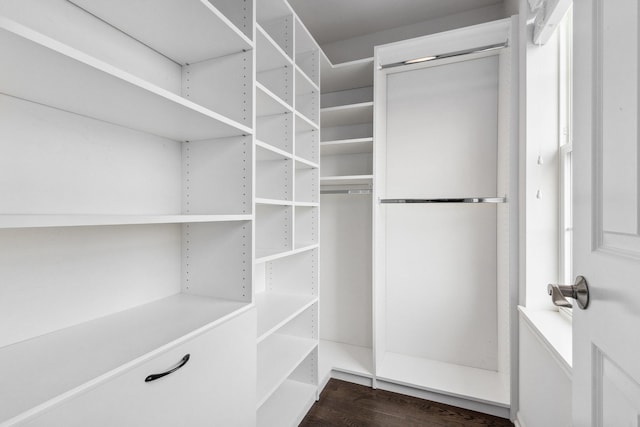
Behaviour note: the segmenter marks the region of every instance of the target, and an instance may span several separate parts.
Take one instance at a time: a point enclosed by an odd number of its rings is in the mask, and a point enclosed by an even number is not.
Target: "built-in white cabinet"
[[[256,346],[246,338],[256,334],[255,312],[252,308],[253,174],[253,129],[254,21],[252,1],[162,1],[150,8],[146,1],[4,1],[0,7],[0,59],[3,72],[0,84],[0,263],[0,362],[0,425],[141,425],[156,417],[156,425],[177,425],[177,420],[247,426],[255,424],[254,399],[238,401],[228,396],[255,394]],[[153,382],[145,382],[146,376],[175,369],[187,353],[191,358],[178,370]]]
[[[42,413],[22,425],[29,426],[139,426],[143,425],[166,426],[188,425],[193,426],[217,424],[250,427],[255,425],[255,414],[252,400],[242,393],[255,387],[255,344],[251,334],[255,329],[255,310],[251,310],[201,334],[129,369]],[[173,374],[156,379],[152,378],[172,369],[177,369]]]
[[[255,298],[257,310],[257,385],[256,402],[258,426],[297,426],[318,396],[319,246],[319,153],[320,131],[319,48],[285,0],[257,1],[256,82],[256,171],[255,226]]]

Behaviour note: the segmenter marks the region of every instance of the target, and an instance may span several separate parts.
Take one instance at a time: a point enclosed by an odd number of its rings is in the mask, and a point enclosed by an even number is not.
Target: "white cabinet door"
[[[592,298],[586,310],[573,309],[573,425],[577,427],[588,426],[640,426],[640,225],[640,153],[638,120],[639,114],[640,7],[637,0],[583,0],[574,2],[575,48],[574,114],[575,128],[573,159],[574,179],[574,273],[586,277]]]
[[[23,424],[27,426],[67,427],[78,426],[137,426],[171,427],[226,426],[242,427],[255,426],[255,380],[256,376],[255,311],[253,310],[235,318],[148,361],[131,369],[107,382],[62,403]],[[190,355],[189,361],[181,368],[170,374],[152,382],[144,382],[147,375],[164,372],[176,366],[186,354]]]

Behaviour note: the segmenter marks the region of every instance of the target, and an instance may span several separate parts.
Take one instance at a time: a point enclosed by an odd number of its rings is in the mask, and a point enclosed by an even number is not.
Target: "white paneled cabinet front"
[[[223,426],[246,427],[255,426],[255,401],[251,398],[255,392],[255,342],[254,338],[256,321],[255,310],[251,310],[182,344],[176,346],[85,392],[80,394],[21,424],[26,427],[48,426],[159,426],[174,427]],[[190,355],[187,363],[170,374],[150,382],[144,381],[148,376],[166,372],[178,366],[185,355]]]

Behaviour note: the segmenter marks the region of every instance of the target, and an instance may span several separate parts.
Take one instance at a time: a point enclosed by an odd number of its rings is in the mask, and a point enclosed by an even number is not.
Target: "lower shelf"
[[[291,427],[298,426],[315,401],[316,397],[317,389],[315,385],[308,384],[291,380],[286,380],[258,410],[257,419],[257,423],[258,427]]]
[[[510,397],[509,385],[506,377],[498,372],[458,365],[394,353],[387,352],[383,355],[382,362],[377,372],[377,379],[411,387],[498,406],[509,407]]]
[[[331,375],[331,371],[334,370],[369,378],[373,378],[373,353],[371,348],[356,346],[338,342],[325,340],[321,340],[319,347],[319,376],[321,380],[326,379]]]
[[[9,419],[29,409],[34,408],[62,395],[69,396],[126,370],[162,352],[176,344],[181,343],[250,308],[250,304],[181,294],[170,297],[28,340],[0,348],[0,395],[3,403],[0,407],[0,421]]]
[[[268,338],[261,342],[258,347],[258,359],[257,406],[260,407],[278,387],[310,353],[317,345],[317,341],[313,339],[307,339],[293,336],[277,334],[273,334]]]

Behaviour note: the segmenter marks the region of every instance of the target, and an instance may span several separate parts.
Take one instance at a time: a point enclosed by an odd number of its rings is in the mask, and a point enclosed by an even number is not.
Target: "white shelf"
[[[63,227],[86,226],[136,225],[145,224],[169,224],[192,223],[222,222],[235,221],[247,221],[252,219],[252,215],[37,215],[0,215],[0,229],[15,228]]]
[[[168,91],[7,19],[0,17],[0,51],[19,54],[19,58],[9,54],[3,55],[0,64],[3,74],[0,84],[0,92],[44,105],[179,141],[191,141],[252,134],[252,129]]]
[[[372,86],[374,74],[373,57],[334,65],[322,54],[321,64],[321,88],[323,93],[334,92],[363,87]]]
[[[497,372],[421,358],[388,352],[383,355],[382,362],[377,372],[377,379],[429,391],[509,408],[510,395],[507,380]]]
[[[32,408],[36,411],[53,399],[71,396],[148,359],[179,343],[183,342],[249,308],[250,304],[217,299],[179,294],[174,296],[5,347],[0,349],[0,364],[11,369],[5,369],[0,384],[0,394],[3,398],[3,403],[0,407],[0,420],[7,420]]]
[[[320,182],[322,186],[329,185],[363,185],[372,184],[373,179],[373,175],[352,175],[348,176],[326,176],[320,178]]]
[[[339,371],[368,378],[373,378],[373,353],[371,348],[357,346],[326,340],[320,340],[319,351],[319,356],[320,364],[319,369],[320,379],[328,378],[333,370]]]
[[[300,294],[289,294],[265,291],[256,295],[256,302],[258,321],[258,342],[260,342],[296,316],[318,301],[317,296]]]
[[[274,199],[256,198],[255,201],[256,204],[268,205],[285,206],[290,206],[294,205],[294,202],[285,200]]]
[[[158,52],[182,65],[201,61],[251,49],[254,44],[235,25],[207,0],[166,0],[150,3],[145,0],[69,0],[72,2]]]
[[[320,204],[317,202],[295,202],[294,205],[298,207],[319,207]]]
[[[286,380],[270,398],[259,408],[257,416],[257,423],[258,427],[293,427],[298,426],[308,411],[314,403],[316,399],[317,387],[314,385],[291,380]]]
[[[275,147],[272,145],[259,140],[255,141],[256,146],[261,148],[271,153],[270,157],[263,153],[263,160],[280,158],[287,159],[293,159],[293,155],[282,149]]]
[[[323,108],[321,110],[321,122],[323,128],[327,128],[360,124],[373,123],[373,102],[363,102],[361,103],[352,104]]]
[[[292,107],[290,106],[283,100],[259,82],[256,82],[256,113],[258,117],[271,115],[292,113]]]
[[[321,154],[322,156],[343,155],[351,154],[372,153],[373,151],[373,137],[367,138],[358,138],[341,140],[327,141],[320,142]]]
[[[305,358],[316,348],[318,344],[317,340],[279,334],[273,334],[258,345],[258,370],[257,393],[257,407],[259,408],[276,390]]]

